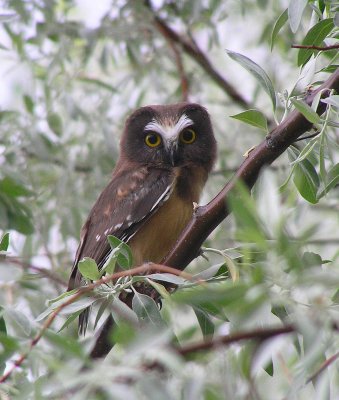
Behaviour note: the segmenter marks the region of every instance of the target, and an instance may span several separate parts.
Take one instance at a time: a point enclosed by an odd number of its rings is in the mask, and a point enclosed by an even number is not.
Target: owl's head
[[[213,165],[216,154],[216,143],[209,115],[206,109],[198,104],[192,103],[180,103],[171,105],[153,105],[140,108],[137,110],[127,119],[125,129],[121,142],[121,152],[127,160],[150,165],[166,167],[180,166],[192,164],[202,166],[209,172]]]

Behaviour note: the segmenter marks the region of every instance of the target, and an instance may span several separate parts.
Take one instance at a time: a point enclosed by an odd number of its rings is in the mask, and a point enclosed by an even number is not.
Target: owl
[[[110,255],[111,249],[107,239],[107,235],[113,235],[130,245],[133,257],[133,265],[137,266],[145,262],[160,263],[175,243],[178,237],[192,216],[194,204],[198,202],[203,188],[216,158],[216,143],[209,114],[201,105],[193,103],[181,103],[169,105],[154,105],[142,107],[133,112],[127,120],[120,144],[120,155],[110,181],[96,201],[82,229],[80,242],[69,281],[69,290],[81,285],[82,278],[77,266],[82,257],[91,257],[101,269]],[[79,331],[85,333],[88,317],[88,309],[79,316]]]

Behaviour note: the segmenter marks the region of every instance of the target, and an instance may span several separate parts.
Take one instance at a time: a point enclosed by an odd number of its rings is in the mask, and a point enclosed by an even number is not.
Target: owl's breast
[[[191,218],[193,213],[193,202],[198,202],[203,187],[207,177],[207,174],[197,169],[190,171],[186,170],[179,171],[173,191],[169,198],[144,224],[132,238],[129,243],[133,253],[134,265],[138,265],[149,261],[159,263],[168,253],[174,245],[179,236]]]

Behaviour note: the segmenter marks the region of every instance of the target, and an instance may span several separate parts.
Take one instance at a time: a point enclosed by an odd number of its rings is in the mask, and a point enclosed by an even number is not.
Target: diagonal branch
[[[149,0],[145,0],[145,5],[152,13],[154,25],[161,34],[166,40],[180,45],[184,52],[199,65],[212,80],[236,103],[245,108],[253,108],[253,106],[237,91],[235,87],[224,78],[214,67],[208,58],[193,40],[189,40],[178,33],[172,28],[160,17],[156,15],[151,5]]]
[[[295,109],[279,126],[275,127],[259,145],[253,150],[249,154],[247,158],[239,168],[233,177],[226,185],[217,196],[206,205],[197,208],[191,220],[177,241],[175,246],[162,262],[163,264],[178,268],[182,268],[188,265],[198,254],[202,244],[214,229],[228,216],[230,212],[227,207],[227,198],[234,187],[237,180],[241,180],[250,188],[252,188],[260,172],[263,167],[270,164],[282,154],[295,140],[312,127],[312,123],[307,120],[303,115]],[[305,98],[306,103],[311,104],[315,96],[321,91],[323,91],[323,97],[328,97],[331,88],[339,92],[339,68],[320,87]],[[316,113],[320,115],[325,111],[326,107],[325,103],[320,102]]]

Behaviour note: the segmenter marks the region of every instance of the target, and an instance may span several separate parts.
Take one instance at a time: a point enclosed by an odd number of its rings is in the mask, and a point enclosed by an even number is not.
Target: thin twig
[[[20,367],[36,344],[40,341],[45,332],[51,325],[60,312],[67,306],[73,303],[85,294],[90,292],[99,286],[108,283],[117,279],[123,277],[141,274],[142,275],[146,274],[152,271],[157,272],[169,273],[182,276],[186,279],[190,280],[194,279],[191,275],[180,271],[177,269],[158,264],[150,263],[148,264],[144,264],[138,267],[128,270],[122,271],[106,276],[95,282],[89,285],[81,287],[63,303],[52,312],[47,319],[40,330],[31,341],[28,350],[20,355],[14,362],[12,366],[4,375],[0,377],[0,384],[6,381],[17,367]]]
[[[237,91],[235,87],[222,76],[214,67],[202,50],[198,47],[196,43],[183,37],[183,36],[179,34],[172,28],[161,18],[155,13],[149,0],[144,0],[145,4],[152,14],[154,23],[155,26],[162,35],[167,39],[180,45],[185,53],[194,60],[217,85],[235,102],[245,108],[252,108],[252,105]]]
[[[320,374],[326,369],[334,362],[338,359],[339,355],[339,351],[333,355],[323,362],[316,372],[307,380],[307,384],[308,383],[312,381],[316,378],[317,378],[319,374]]]
[[[207,350],[214,349],[222,345],[222,346],[229,345],[236,342],[253,339],[260,340],[265,340],[282,334],[286,334],[290,333],[295,332],[295,328],[291,325],[286,325],[286,326],[275,328],[259,329],[253,330],[246,332],[240,332],[223,336],[218,337],[209,339],[182,347],[177,350],[179,354],[185,356],[191,353],[195,353],[199,351],[203,351]]]
[[[296,45],[292,45],[291,48],[308,49],[310,49],[322,51],[326,51],[335,49],[339,49],[339,44],[335,45],[324,46],[306,45],[300,45],[294,44]]]
[[[182,101],[188,101],[189,87],[189,81],[185,71],[182,59],[181,54],[176,45],[169,37],[165,37],[166,40],[169,46],[172,50],[175,58],[175,61],[180,78],[181,84],[182,97]]]
[[[24,269],[29,269],[33,271],[37,272],[41,274],[45,277],[65,287],[69,284],[60,277],[51,271],[46,268],[39,267],[23,261],[16,257],[7,256],[4,260],[9,263],[14,264]]]

